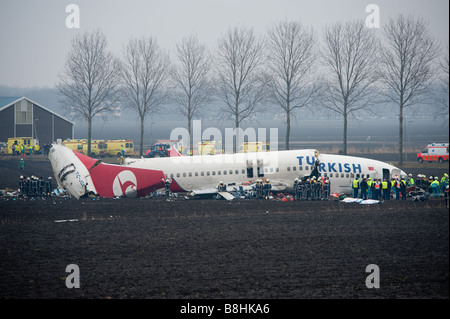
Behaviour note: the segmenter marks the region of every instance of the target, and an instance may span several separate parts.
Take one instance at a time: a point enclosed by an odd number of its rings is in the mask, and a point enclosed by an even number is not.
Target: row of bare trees
[[[172,64],[168,53],[160,47],[154,37],[132,38],[124,49],[121,58],[116,58],[106,51],[106,38],[100,31],[80,35],[75,37],[57,87],[63,102],[71,112],[75,112],[88,121],[88,139],[90,144],[92,118],[102,112],[106,112],[121,99],[126,106],[134,110],[140,117],[140,148],[142,156],[145,120],[161,111],[163,105],[175,104],[178,112],[186,116],[188,129],[192,136],[191,122],[195,116],[201,116],[207,106],[220,104],[220,111],[234,121],[236,129],[240,127],[243,121],[253,116],[267,105],[277,107],[285,113],[286,125],[285,146],[289,149],[291,118],[298,114],[297,110],[308,106],[319,112],[324,107],[342,116],[344,124],[343,149],[347,153],[347,129],[349,117],[362,110],[369,110],[375,103],[390,102],[398,105],[399,133],[399,163],[403,162],[403,120],[405,108],[415,104],[428,102],[430,89],[437,71],[440,47],[429,33],[427,23],[421,18],[400,15],[389,20],[383,30],[383,38],[377,38],[375,30],[365,27],[364,21],[341,22],[325,27],[320,44],[314,29],[303,26],[300,21],[281,21],[270,26],[265,37],[259,36],[250,28],[238,27],[230,28],[219,40],[213,55],[208,50],[195,36],[185,37],[176,47],[175,60]],[[439,64],[447,77],[440,84],[447,93],[446,108],[442,107],[448,119],[448,46],[446,58]]]

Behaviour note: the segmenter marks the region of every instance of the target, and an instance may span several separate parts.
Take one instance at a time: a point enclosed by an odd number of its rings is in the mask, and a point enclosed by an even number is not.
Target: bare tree
[[[147,38],[130,39],[128,44],[124,51],[124,55],[122,63],[121,73],[124,89],[124,95],[126,99],[128,107],[137,112],[140,120],[140,156],[143,156],[143,146],[145,119],[149,116],[160,111],[161,107],[167,100],[166,88],[169,78],[169,55],[161,49],[157,43],[156,39],[152,37]]]
[[[397,104],[399,108],[399,164],[403,164],[403,131],[404,109],[418,103],[426,103],[427,98],[426,93],[430,91],[430,84],[435,71],[433,63],[438,54],[438,48],[428,30],[426,22],[421,18],[417,18],[410,16],[399,15],[395,19],[391,17],[385,27],[384,32],[385,44],[382,48],[379,75],[386,87],[384,94],[389,102]]]
[[[289,150],[290,125],[291,117],[296,115],[292,112],[296,109],[304,107],[311,103],[318,87],[312,73],[316,57],[314,47],[316,43],[316,38],[312,29],[307,29],[302,26],[301,22],[289,21],[285,20],[271,26],[268,31],[268,67],[270,72],[268,85],[270,88],[270,98],[286,112],[286,126],[285,148]]]
[[[442,72],[442,75],[439,80],[437,93],[436,95],[437,109],[436,117],[442,120],[445,125],[449,126],[449,45],[448,40],[446,46],[444,53],[444,55],[440,63],[440,68]]]
[[[218,94],[225,105],[222,109],[223,112],[228,114],[234,119],[236,131],[236,137],[235,152],[238,148],[239,136],[239,129],[241,122],[251,116],[260,105],[260,103],[265,97],[265,82],[262,74],[264,41],[256,36],[253,29],[235,27],[229,29],[225,35],[218,42],[218,48],[216,65],[218,74],[217,85]]]
[[[120,96],[118,70],[119,72],[119,63],[115,57],[106,50],[107,43],[106,38],[100,29],[91,33],[87,32],[76,36],[72,41],[72,48],[68,55],[62,74],[59,75],[59,82],[56,87],[61,97],[61,102],[68,111],[78,118],[80,117],[88,121],[88,155],[91,155],[92,119],[99,114],[105,114],[117,105]]]
[[[365,27],[364,21],[355,21],[344,23],[337,23],[331,26],[325,27],[324,38],[324,46],[322,51],[322,55],[325,67],[330,71],[330,75],[326,77],[323,95],[324,106],[332,111],[342,115],[344,120],[343,141],[343,153],[347,155],[347,139],[348,117],[353,114],[370,106],[373,101],[373,85],[376,79],[374,67],[377,55],[378,42],[374,36],[373,30]]]
[[[177,51],[178,65],[173,68],[172,73],[172,77],[175,84],[175,89],[173,94],[175,102],[178,106],[178,111],[187,118],[189,135],[190,137],[189,146],[193,146],[192,123],[193,118],[198,115],[207,102],[211,102],[212,90],[209,75],[211,67],[211,61],[205,46],[199,43],[198,39],[194,35],[187,38],[183,38],[181,43],[177,45]]]

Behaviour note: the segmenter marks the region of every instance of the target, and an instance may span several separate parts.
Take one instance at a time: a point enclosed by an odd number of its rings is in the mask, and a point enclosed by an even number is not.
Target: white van
[[[449,160],[449,143],[432,143],[427,145],[425,149],[420,153],[417,154],[417,158],[419,163],[426,161],[432,162],[435,161],[442,163]]]

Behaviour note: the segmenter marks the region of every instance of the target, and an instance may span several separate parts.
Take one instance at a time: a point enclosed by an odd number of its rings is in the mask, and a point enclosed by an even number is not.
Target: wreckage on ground
[[[69,149],[63,145],[54,143],[51,147],[49,157],[57,184],[74,197],[78,198],[92,194],[102,197],[143,197],[165,187],[165,181],[169,179],[171,192],[183,193],[189,196],[209,195],[218,194],[217,184],[222,180],[226,185],[226,193],[241,188],[245,191],[250,191],[257,179],[270,179],[273,192],[293,192],[294,179],[308,177],[315,174],[328,177],[331,183],[331,193],[351,194],[351,181],[356,177],[379,178],[388,180],[396,176],[401,177],[407,175],[401,169],[380,161],[358,157],[328,154],[320,154],[316,149],[227,154],[200,156],[181,156],[175,149],[171,150],[171,156],[164,158],[127,158],[123,165],[108,164]]]

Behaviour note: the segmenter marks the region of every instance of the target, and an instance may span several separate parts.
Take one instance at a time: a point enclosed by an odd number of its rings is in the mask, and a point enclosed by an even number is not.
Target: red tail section
[[[164,180],[165,176],[163,172],[159,170],[155,170],[135,168],[126,167],[119,165],[107,164],[103,163],[99,160],[93,159],[78,152],[74,152],[75,154],[87,168],[89,172],[97,192],[100,197],[109,197],[109,198],[118,196],[137,197],[142,197],[157,189],[164,187]]]
[[[179,152],[175,147],[176,146],[172,146],[169,150],[169,156],[171,157],[175,157],[182,156]]]

